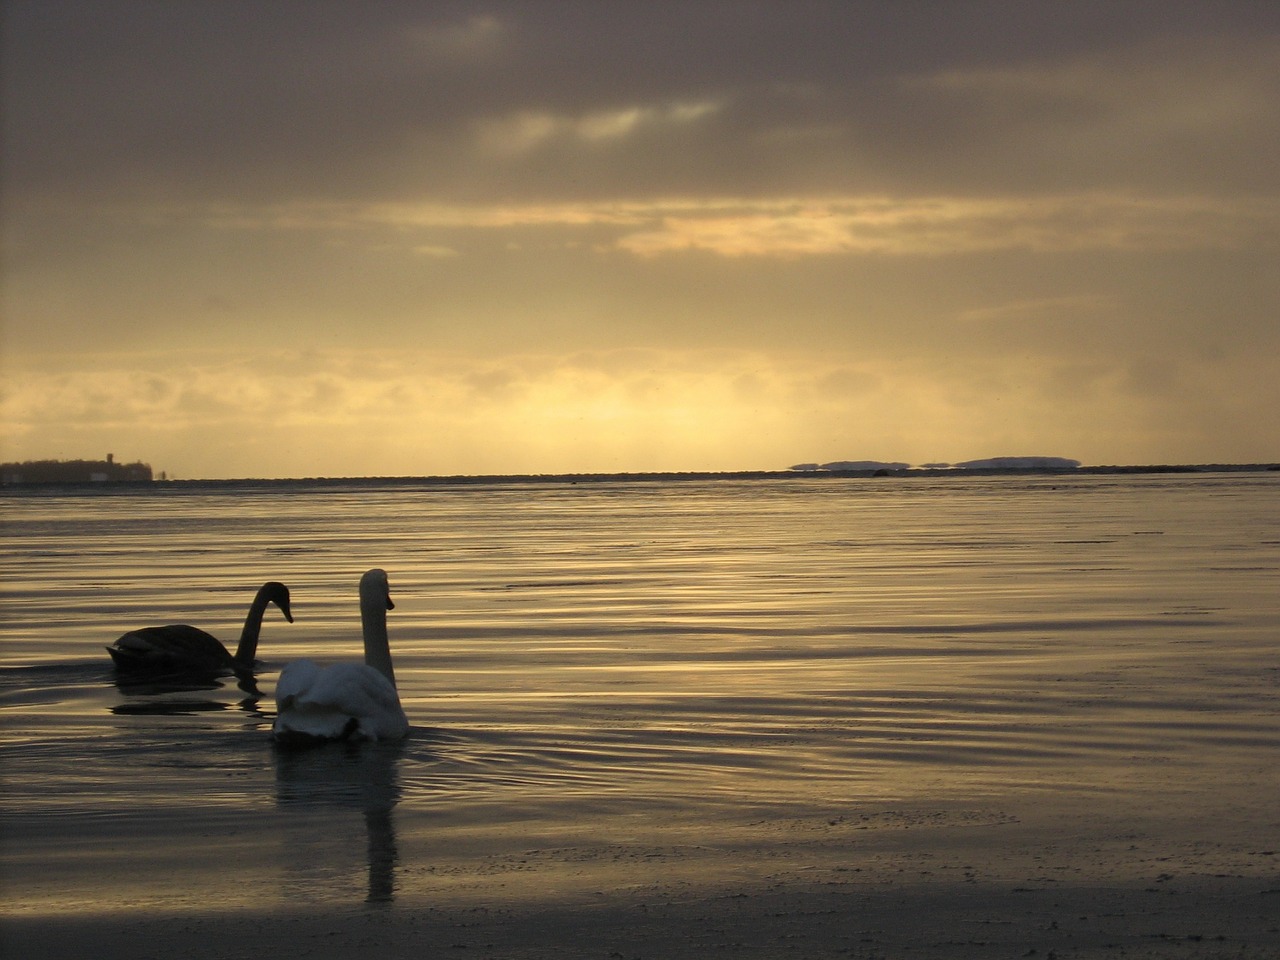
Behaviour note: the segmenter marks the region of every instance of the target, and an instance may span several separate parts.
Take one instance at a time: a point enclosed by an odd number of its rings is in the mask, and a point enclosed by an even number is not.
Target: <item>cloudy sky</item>
[[[3,27],[3,315],[0,459],[104,457],[144,460],[178,478],[767,469],[824,460],[958,461],[989,456],[1065,455],[1092,464],[1280,460],[1280,5],[1273,2],[866,0],[569,2],[6,0]]]

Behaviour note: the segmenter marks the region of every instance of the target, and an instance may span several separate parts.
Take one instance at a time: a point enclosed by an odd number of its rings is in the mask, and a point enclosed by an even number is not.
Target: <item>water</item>
[[[1219,823],[1244,850],[1280,845],[1274,805],[1280,749],[1279,475],[1233,474],[491,484],[453,486],[269,485],[2,495],[4,549],[0,658],[1,868],[11,916],[251,911],[304,902],[315,909],[421,906],[445,898],[518,899],[637,883],[655,857],[668,877],[752,872],[771,842],[816,824],[875,827],[1008,822],[1051,811],[1103,842],[1135,836],[1176,838],[1194,824]],[[283,755],[269,745],[275,675],[291,657],[360,658],[357,578],[372,565],[388,569],[396,607],[389,619],[397,677],[413,730],[406,744]],[[103,647],[129,627],[193,621],[232,645],[255,588],[269,578],[291,586],[295,624],[270,611],[263,630],[257,693],[227,682],[182,689],[119,685]],[[751,839],[756,859],[728,863],[711,853]]]

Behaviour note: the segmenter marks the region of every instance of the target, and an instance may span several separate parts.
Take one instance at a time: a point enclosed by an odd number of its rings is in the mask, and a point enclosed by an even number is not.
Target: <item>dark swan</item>
[[[409,725],[398,696],[389,647],[386,612],[393,608],[386,571],[374,568],[363,575],[359,589],[365,663],[345,663],[322,667],[307,658],[288,663],[280,674],[276,688],[277,716],[271,735],[282,747],[301,746],[332,740],[399,740],[407,735]]]
[[[230,671],[240,675],[252,674],[263,616],[269,603],[276,604],[288,622],[293,622],[288,587],[272,580],[259,589],[247,614],[237,649],[233,656],[213,635],[187,624],[148,627],[127,632],[106,648],[120,671],[170,674],[185,673],[218,674]]]

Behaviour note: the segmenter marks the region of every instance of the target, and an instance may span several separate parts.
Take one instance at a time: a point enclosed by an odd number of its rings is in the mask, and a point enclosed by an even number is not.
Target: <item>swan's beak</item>
[[[294,619],[290,609],[290,605],[286,603],[286,604],[280,606],[281,611],[288,622],[293,623]]]
[[[387,605],[387,609],[390,610],[395,609],[395,606],[388,593],[386,600]]]

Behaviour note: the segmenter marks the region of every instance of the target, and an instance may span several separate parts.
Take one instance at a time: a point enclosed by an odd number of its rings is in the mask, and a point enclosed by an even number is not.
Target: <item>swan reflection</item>
[[[155,696],[161,694],[177,694],[194,690],[224,690],[231,677],[188,671],[175,671],[129,672],[117,671],[111,679],[116,689],[126,696]],[[263,694],[257,687],[257,679],[250,673],[237,673],[235,682],[238,689],[256,699]]]
[[[237,677],[235,687],[248,696],[235,703],[213,697],[214,692],[226,690],[230,678],[198,677],[186,674],[169,674],[117,674],[111,681],[125,701],[110,708],[110,712],[117,715],[182,715],[197,712],[226,710],[235,707],[252,715],[262,716],[259,705],[261,695],[250,676]]]
[[[317,813],[323,822],[358,810],[363,816],[367,840],[366,857],[368,870],[366,904],[388,903],[394,900],[398,856],[393,813],[401,795],[399,767],[405,744],[398,742],[336,743],[301,751],[274,749],[277,805]],[[289,831],[285,838],[288,860],[304,876],[307,872],[332,873],[334,851],[330,845],[339,830],[314,831],[311,818],[286,818],[287,823],[297,822],[301,829]],[[315,856],[326,862],[314,863]]]

